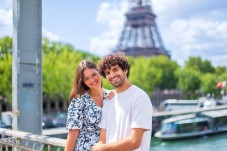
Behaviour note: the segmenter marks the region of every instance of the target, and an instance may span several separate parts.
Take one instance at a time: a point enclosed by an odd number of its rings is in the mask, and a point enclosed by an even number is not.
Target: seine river
[[[203,136],[194,138],[180,140],[170,141],[161,141],[153,137],[152,138],[151,148],[150,151],[227,151],[227,132],[223,133],[220,133],[207,136]]]

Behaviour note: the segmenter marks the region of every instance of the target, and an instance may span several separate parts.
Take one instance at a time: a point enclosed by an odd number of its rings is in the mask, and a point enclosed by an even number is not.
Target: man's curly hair
[[[130,65],[124,53],[113,53],[115,54],[111,54],[106,56],[99,61],[98,65],[99,73],[105,78],[106,78],[105,74],[105,70],[108,69],[109,69],[113,66],[117,65],[124,71],[128,70],[127,74],[127,78],[129,77],[130,73]]]

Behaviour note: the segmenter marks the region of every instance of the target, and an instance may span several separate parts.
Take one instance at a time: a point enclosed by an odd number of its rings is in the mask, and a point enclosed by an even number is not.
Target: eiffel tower
[[[131,56],[144,56],[148,57],[152,56],[165,55],[169,57],[170,59],[170,55],[169,53],[165,48],[163,43],[159,32],[155,21],[156,16],[153,12],[152,10],[151,1],[149,0],[130,0],[129,6],[129,10],[126,14],[126,21],[120,36],[119,41],[115,50],[113,51],[117,52],[120,51],[125,53],[126,55]]]

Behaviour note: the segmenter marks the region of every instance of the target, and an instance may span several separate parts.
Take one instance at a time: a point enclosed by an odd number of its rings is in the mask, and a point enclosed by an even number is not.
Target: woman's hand
[[[111,100],[109,99],[111,99],[115,96],[116,92],[115,90],[111,90],[109,94],[107,95],[107,99]]]

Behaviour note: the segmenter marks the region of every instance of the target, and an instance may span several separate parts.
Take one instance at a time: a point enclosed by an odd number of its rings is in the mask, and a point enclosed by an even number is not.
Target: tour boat
[[[177,139],[186,138],[204,135],[220,132],[227,131],[227,109],[223,109],[221,110],[205,111],[198,113],[194,113],[178,116],[173,117],[163,120],[161,124],[161,129],[153,135],[156,137],[165,140]]]

